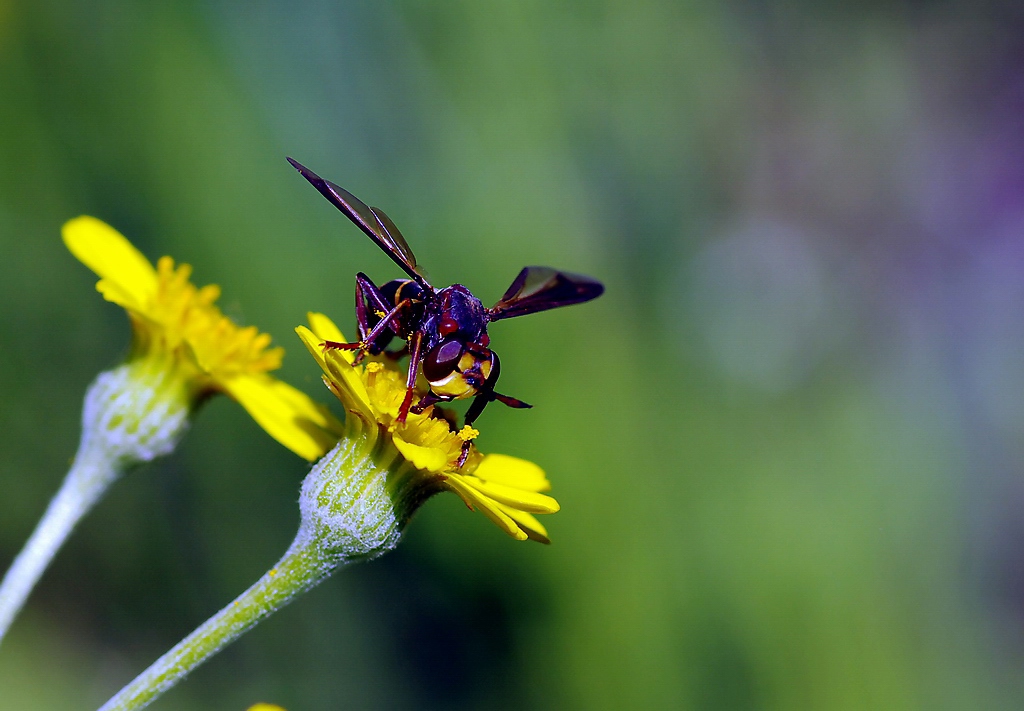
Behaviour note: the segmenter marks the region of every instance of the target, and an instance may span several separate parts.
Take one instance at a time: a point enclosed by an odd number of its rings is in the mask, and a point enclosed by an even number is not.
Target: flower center
[[[188,264],[175,265],[172,258],[164,256],[157,263],[157,289],[147,315],[162,327],[162,341],[169,351],[185,344],[191,349],[200,368],[218,381],[236,374],[265,372],[280,367],[284,349],[268,347],[272,338],[255,327],[239,327],[221,312],[214,303],[221,293],[216,284],[198,288],[190,281],[192,269]]]

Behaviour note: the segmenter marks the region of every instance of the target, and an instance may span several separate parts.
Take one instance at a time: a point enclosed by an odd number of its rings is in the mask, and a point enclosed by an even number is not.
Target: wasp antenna
[[[533,406],[515,398],[495,392],[493,394],[493,399],[497,400],[502,403],[510,407],[517,409],[529,409]]]

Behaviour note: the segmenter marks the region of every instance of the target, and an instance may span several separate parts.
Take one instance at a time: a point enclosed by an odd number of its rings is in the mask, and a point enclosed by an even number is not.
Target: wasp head
[[[428,348],[432,348],[443,340],[449,339],[464,343],[472,343],[486,346],[489,340],[486,333],[487,319],[487,312],[481,301],[465,287],[458,283],[440,290],[429,309],[424,325],[424,329],[428,336]]]

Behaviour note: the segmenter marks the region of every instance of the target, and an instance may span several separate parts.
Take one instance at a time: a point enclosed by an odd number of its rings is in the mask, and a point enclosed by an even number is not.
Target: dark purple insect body
[[[419,412],[434,403],[474,397],[464,421],[470,426],[490,401],[497,400],[517,409],[531,406],[494,390],[500,371],[498,356],[489,348],[488,322],[588,301],[603,294],[603,284],[589,277],[562,272],[548,267],[524,267],[496,305],[488,309],[461,283],[435,290],[419,270],[414,254],[399,230],[383,211],[366,205],[341,187],[325,180],[289,157],[288,161],[336,207],[369,236],[410,278],[392,280],[379,287],[362,272],[356,275],[356,312],[359,341],[355,343],[325,342],[324,347],[359,350],[361,354],[381,355],[395,337],[406,342],[399,350],[387,353],[394,356],[410,355],[406,394],[397,419],[404,422],[409,411]],[[422,372],[431,389],[416,404],[412,403],[417,373]],[[466,441],[459,464],[464,462],[470,447]]]

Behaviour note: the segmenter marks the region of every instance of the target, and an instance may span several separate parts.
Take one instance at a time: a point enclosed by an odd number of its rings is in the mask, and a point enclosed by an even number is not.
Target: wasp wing
[[[522,270],[502,297],[488,312],[491,321],[520,316],[545,310],[585,302],[600,296],[604,290],[603,285],[598,281],[589,277],[560,271],[548,267],[530,266]]]
[[[426,281],[420,272],[414,255],[407,242],[393,222],[382,210],[368,206],[349,192],[333,183],[322,178],[301,164],[289,157],[288,162],[326,198],[372,239],[388,256],[412,278],[425,285]]]

